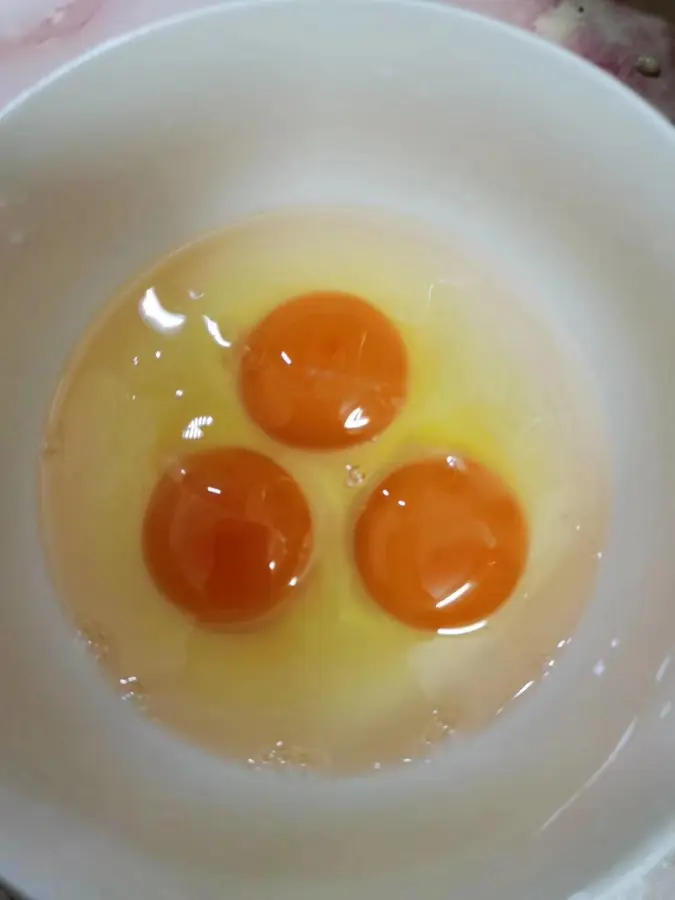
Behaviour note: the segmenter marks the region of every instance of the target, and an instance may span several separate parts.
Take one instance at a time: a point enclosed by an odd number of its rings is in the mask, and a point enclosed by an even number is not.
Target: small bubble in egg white
[[[204,292],[193,289],[188,290],[188,295],[191,300],[198,300],[204,298]]]
[[[597,661],[593,668],[593,674],[600,678],[604,674],[606,669],[605,663],[602,659]]]
[[[427,752],[434,747],[447,738],[453,733],[454,729],[447,715],[436,708],[431,712],[431,720],[424,733],[422,740],[423,746]]]
[[[440,709],[433,709],[432,714],[433,720],[436,726],[439,730],[441,734],[446,735],[452,732],[453,727],[448,718]]]
[[[121,689],[121,699],[126,702],[132,703],[142,709],[147,706],[148,696],[139,678],[135,676],[128,677],[119,679],[119,685]]]
[[[277,760],[283,758],[284,741],[279,740],[274,743],[272,748],[265,754],[264,759],[270,761]]]
[[[264,767],[288,770],[306,771],[312,768],[316,768],[317,761],[313,754],[307,749],[289,744],[279,739],[261,758],[260,765]]]
[[[326,760],[319,754],[305,747],[290,745],[285,748],[285,756],[289,765],[301,772],[306,772],[320,768],[325,768]]]
[[[80,628],[77,634],[77,638],[80,644],[98,661],[102,661],[108,658],[110,651],[109,643],[103,630],[95,625],[87,625]]]
[[[50,438],[43,441],[41,453],[43,460],[47,460],[56,456],[60,450],[60,444],[56,438]]]
[[[366,476],[358,465],[345,465],[346,473],[345,480],[346,486],[351,488],[360,486],[365,482]]]

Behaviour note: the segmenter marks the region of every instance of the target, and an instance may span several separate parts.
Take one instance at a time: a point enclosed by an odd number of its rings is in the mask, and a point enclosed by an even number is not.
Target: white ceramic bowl
[[[30,92],[0,118],[1,446],[0,645],[0,870],[37,900],[179,900],[301,900],[410,900],[547,900],[596,895],[669,841],[668,824],[675,810],[675,716],[668,715],[675,692],[675,551],[675,390],[675,252],[675,131],[634,96],[580,60],[524,34],[451,8],[408,2],[252,2],[227,4],[155,27],[95,52]],[[73,641],[45,574],[36,526],[35,469],[45,411],[67,352],[102,301],[130,274],[189,237],[257,210],[306,202],[366,203],[417,216],[463,236],[527,287],[551,321],[572,332],[593,375],[608,423],[614,496],[611,533],[596,593],[571,647],[542,688],[480,736],[457,745],[436,763],[369,778],[311,782],[239,771],[169,737],[117,703]]]

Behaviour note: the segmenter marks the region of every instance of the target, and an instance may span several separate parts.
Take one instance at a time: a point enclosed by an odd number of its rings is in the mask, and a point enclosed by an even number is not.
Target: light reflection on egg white
[[[232,342],[226,339],[222,334],[218,323],[213,319],[206,315],[203,315],[202,317],[208,333],[218,345],[227,349],[232,348]]]
[[[139,313],[144,322],[154,330],[161,334],[176,334],[181,330],[188,318],[183,314],[173,313],[163,307],[156,293],[155,288],[150,287],[139,302]]]
[[[182,433],[183,439],[190,440],[197,440],[204,437],[204,428],[213,424],[214,420],[212,416],[199,416],[192,419]]]
[[[655,676],[656,683],[660,683],[663,679],[670,665],[672,656],[669,654],[664,658],[659,667]]]

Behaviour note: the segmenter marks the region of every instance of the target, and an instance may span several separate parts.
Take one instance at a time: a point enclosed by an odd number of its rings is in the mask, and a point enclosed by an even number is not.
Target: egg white
[[[51,565],[65,607],[79,631],[91,637],[110,679],[160,723],[212,751],[254,765],[303,765],[334,772],[361,770],[428,756],[446,736],[485,727],[509,702],[553,670],[556,655],[576,626],[593,584],[607,509],[607,474],[599,416],[588,383],[565,340],[539,321],[526,300],[508,294],[491,275],[447,241],[415,225],[356,209],[303,209],[261,216],[183,248],[126,286],[110,301],[74,353],[54,404],[46,434],[51,451],[42,464],[44,526]],[[160,472],[178,454],[223,444],[251,447],[269,455],[289,470],[308,496],[316,525],[315,557],[309,575],[281,611],[257,630],[233,635],[201,629],[162,598],[146,573],[139,538],[145,503]],[[493,467],[513,486],[527,513],[532,540],[527,570],[512,599],[485,625],[464,634],[432,635],[412,630],[389,618],[367,597],[351,562],[351,527],[360,505],[379,478],[400,462],[439,452],[466,453]],[[410,353],[410,394],[404,412],[377,441],[344,452],[312,454],[277,445],[252,425],[240,403],[236,385],[238,351],[248,329],[274,304],[302,292],[321,288],[350,291],[377,305],[399,325]]]

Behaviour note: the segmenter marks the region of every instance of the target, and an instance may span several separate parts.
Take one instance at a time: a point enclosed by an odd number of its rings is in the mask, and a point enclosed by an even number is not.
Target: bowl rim
[[[552,41],[540,34],[481,12],[463,8],[448,0],[322,0],[322,5],[330,4],[334,7],[367,6],[399,7],[432,11],[437,15],[483,23],[481,27],[503,34],[511,41],[517,41],[550,56],[565,59],[567,65],[572,65],[600,84],[617,92],[638,112],[646,116],[675,146],[675,128],[666,115],[616,77],[575,52]],[[59,66],[20,92],[0,109],[0,128],[8,117],[33,96],[64,76],[82,67],[95,58],[156,32],[179,27],[185,23],[238,11],[270,6],[294,7],[299,5],[314,6],[316,0],[209,0],[208,4],[195,9],[168,15],[100,42]]]
[[[675,128],[666,117],[631,89],[587,60],[539,35],[480,13],[458,8],[443,0],[321,0],[325,4],[330,3],[335,7],[353,7],[384,6],[424,10],[457,20],[480,21],[480,27],[495,34],[500,34],[512,44],[518,43],[552,59],[564,60],[566,66],[577,70],[589,84],[595,84],[604,91],[612,90],[622,101],[628,114],[638,116],[675,150]],[[178,28],[187,23],[244,10],[249,11],[270,6],[315,6],[315,0],[226,0],[196,9],[168,16],[100,43],[57,68],[20,93],[0,111],[0,143],[3,129],[12,114],[53,83],[74,72],[100,56],[165,29]],[[653,869],[674,846],[675,834],[655,831],[650,842],[652,847],[636,847],[621,863],[624,874],[611,876],[611,883],[592,885],[593,896],[606,897],[629,878],[633,880],[638,875]]]

